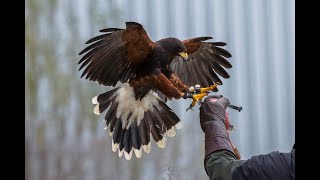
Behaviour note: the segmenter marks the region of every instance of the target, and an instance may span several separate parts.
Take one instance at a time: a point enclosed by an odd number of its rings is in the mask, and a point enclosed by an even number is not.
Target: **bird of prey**
[[[141,157],[143,151],[149,154],[151,147],[151,138],[161,148],[166,147],[166,137],[172,137],[176,135],[176,129],[181,128],[181,121],[171,108],[166,105],[167,100],[185,98],[191,98],[197,101],[206,95],[205,90],[217,91],[217,84],[223,85],[219,77],[228,78],[230,77],[225,68],[230,68],[233,66],[225,59],[231,57],[230,52],[218,46],[226,46],[225,42],[206,42],[213,37],[198,37],[180,41],[179,39],[172,37],[165,38],[154,42],[150,39],[142,25],[136,22],[126,22],[126,28],[109,28],[100,30],[103,34],[92,38],[85,43],[89,45],[78,54],[83,55],[78,64],[81,64],[79,71],[84,68],[81,78],[85,75],[85,79],[96,82],[100,85],[112,87],[113,89],[94,97],[91,102],[96,105],[93,112],[98,115],[106,110],[105,121],[106,125],[105,129],[109,128],[109,133],[112,138],[112,149],[114,152],[118,151],[120,158],[123,154],[128,161],[132,158],[133,151],[137,158]],[[208,88],[202,88],[198,94],[193,94],[195,85]]]

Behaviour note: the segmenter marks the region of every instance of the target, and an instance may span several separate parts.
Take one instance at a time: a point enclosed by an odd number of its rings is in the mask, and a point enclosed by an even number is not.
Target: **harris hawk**
[[[166,137],[172,137],[176,135],[176,129],[181,128],[181,121],[171,108],[166,105],[167,100],[185,98],[192,98],[197,101],[206,95],[203,91],[199,94],[190,95],[190,92],[194,92],[194,85],[198,84],[202,87],[210,87],[201,89],[204,90],[218,91],[216,86],[223,83],[219,77],[229,78],[229,75],[224,68],[230,68],[233,66],[225,59],[231,57],[231,54],[226,50],[219,47],[227,45],[223,42],[205,42],[213,37],[200,37],[189,39],[182,41],[173,37],[166,38],[153,42],[150,38],[141,24],[134,22],[126,22],[126,26],[124,29],[118,28],[109,28],[100,30],[103,34],[92,38],[85,43],[89,45],[78,54],[83,55],[78,64],[81,64],[79,71],[84,68],[81,78],[85,76],[85,79],[96,82],[100,85],[109,86],[113,87],[113,89],[94,97],[91,102],[96,105],[93,112],[98,115],[106,111],[105,118],[106,125],[105,129],[109,128],[109,133],[112,138],[112,149],[114,152],[118,151],[120,157],[124,155],[127,160],[131,159],[133,152],[137,158],[141,157],[143,151],[149,154],[151,147],[151,139],[153,139],[160,148],[166,147]]]

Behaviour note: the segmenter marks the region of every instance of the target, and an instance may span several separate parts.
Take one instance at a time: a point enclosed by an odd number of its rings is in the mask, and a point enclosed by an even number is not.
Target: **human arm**
[[[226,109],[229,104],[229,100],[217,95],[209,96],[202,102],[200,109],[200,121],[201,127],[205,135],[205,159],[204,163],[206,171],[210,179],[221,179],[225,180],[230,179],[295,179],[295,150],[293,150],[289,153],[281,153],[277,151],[269,153],[269,154],[254,156],[247,160],[237,160],[236,155],[228,135],[226,124],[228,117],[227,119]]]

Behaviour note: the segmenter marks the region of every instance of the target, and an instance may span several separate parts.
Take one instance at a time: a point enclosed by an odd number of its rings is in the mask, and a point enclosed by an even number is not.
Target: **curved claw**
[[[215,84],[205,88],[201,88],[200,85],[191,86],[189,89],[191,93],[184,94],[184,98],[192,98],[193,100],[189,107],[185,110],[187,111],[191,109],[192,110],[193,110],[192,107],[194,107],[197,101],[200,105],[201,100],[207,95],[208,95],[209,91],[214,89],[220,84],[215,83]]]
[[[186,110],[186,111],[190,110],[194,111],[193,106],[191,104]]]
[[[200,103],[203,97],[204,97],[208,94],[205,92],[204,93],[196,94],[192,96],[193,101],[192,102],[190,105],[186,110],[187,111],[191,109],[192,110],[194,109],[192,109],[195,105],[197,101],[200,105]]]

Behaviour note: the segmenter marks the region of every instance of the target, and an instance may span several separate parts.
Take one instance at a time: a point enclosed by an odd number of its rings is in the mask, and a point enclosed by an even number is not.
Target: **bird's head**
[[[159,42],[163,48],[164,47],[171,55],[176,56],[180,56],[185,60],[189,59],[188,58],[187,49],[185,45],[178,39],[176,38],[171,37],[160,40]]]

